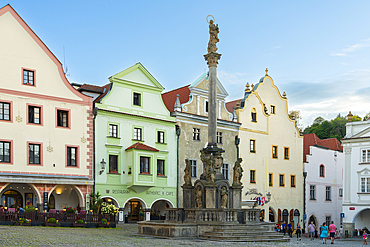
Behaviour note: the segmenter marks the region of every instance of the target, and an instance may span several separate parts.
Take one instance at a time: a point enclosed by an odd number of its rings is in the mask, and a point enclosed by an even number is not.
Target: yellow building
[[[282,223],[282,221],[291,222],[295,226],[299,221],[302,226],[303,213],[303,138],[296,126],[295,121],[290,119],[288,115],[287,100],[284,92],[282,96],[270,76],[266,74],[256,85],[246,86],[244,98],[240,100],[229,102],[227,104],[228,109],[237,108],[236,112],[238,120],[242,124],[239,130],[240,142],[240,155],[243,159],[243,164],[244,174],[242,180],[244,185],[242,196],[243,200],[248,200],[256,198],[260,198],[260,205],[257,207],[261,209],[260,219],[266,221],[277,222]]]

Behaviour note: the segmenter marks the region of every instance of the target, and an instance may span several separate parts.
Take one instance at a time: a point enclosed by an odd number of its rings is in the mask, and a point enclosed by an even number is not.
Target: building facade
[[[245,93],[243,99],[226,103],[230,111],[235,106],[238,120],[241,124],[239,131],[240,141],[240,154],[243,159],[243,200],[258,199],[261,211],[260,216],[260,220],[282,223],[284,221],[293,223],[294,227],[299,221],[302,225],[303,213],[303,161],[302,157],[303,149],[303,138],[296,126],[295,121],[290,119],[288,115],[287,100],[285,93],[282,96],[270,76],[266,75],[255,85],[246,85]]]
[[[346,135],[342,142],[344,149],[345,156],[344,169],[344,185],[342,211],[344,213],[343,224],[343,228],[345,236],[352,236],[354,229],[362,229],[365,227],[369,228],[370,218],[370,121],[348,122],[346,125]],[[349,115],[349,121],[351,118],[350,113]]]
[[[176,123],[179,130],[178,144],[179,151],[178,162],[178,207],[183,207],[183,196],[181,187],[184,183],[184,179],[185,159],[189,159],[191,163],[192,169],[191,175],[193,185],[203,172],[203,165],[200,158],[200,150],[206,147],[208,143],[208,81],[207,74],[205,73],[191,84],[162,94],[163,101],[173,117],[176,117]],[[235,138],[238,134],[240,124],[236,121],[236,117],[226,109],[225,102],[225,98],[229,95],[219,80],[217,80],[217,145],[225,151],[223,154],[223,162],[222,173],[226,179],[232,178],[232,169],[237,158],[237,150],[235,144]]]
[[[335,138],[321,140],[313,133],[304,135],[304,170],[307,174],[305,188],[305,202],[307,218],[305,229],[311,221],[317,226],[322,225],[325,221],[328,226],[332,220],[339,227],[342,223],[342,218],[340,218],[340,213],[342,212],[343,190],[343,175],[344,159],[343,148],[338,140]]]
[[[151,211],[153,216],[164,216],[166,207],[176,207],[176,184],[177,174],[176,151],[175,118],[171,117],[161,98],[161,93],[164,89],[161,84],[138,62],[133,66],[109,78],[110,83],[98,90],[94,87],[83,85],[79,90],[96,98],[94,111],[95,115],[94,125],[95,131],[95,189],[102,197],[106,201],[124,209],[124,213],[129,215],[129,221],[135,221],[143,220],[145,212]],[[98,92],[102,92],[100,96],[96,97]]]
[[[30,205],[39,207],[45,210],[53,208],[60,209],[68,206],[85,208],[87,195],[91,190],[93,184],[92,175],[92,99],[76,91],[69,83],[64,74],[62,65],[48,48],[14,10],[8,5],[0,9],[0,141],[0,188],[1,204],[6,207],[11,208]]]

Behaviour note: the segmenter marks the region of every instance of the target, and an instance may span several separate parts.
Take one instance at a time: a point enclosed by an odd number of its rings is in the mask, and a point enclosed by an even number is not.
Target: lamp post
[[[106,163],[104,159],[105,158],[103,158],[100,163],[101,165],[101,171],[99,172],[100,174],[101,175],[104,171],[106,167]]]

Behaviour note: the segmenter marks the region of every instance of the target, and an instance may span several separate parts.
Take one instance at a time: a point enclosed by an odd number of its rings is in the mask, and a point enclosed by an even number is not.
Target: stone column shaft
[[[216,140],[217,124],[217,66],[213,65],[209,65],[209,82],[208,111],[208,144],[214,145],[218,141]]]

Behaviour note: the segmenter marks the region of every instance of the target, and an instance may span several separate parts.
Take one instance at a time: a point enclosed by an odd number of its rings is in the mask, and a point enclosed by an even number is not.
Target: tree
[[[341,117],[339,113],[338,116],[330,121],[326,120],[320,116],[321,117],[318,117],[314,120],[312,125],[308,127],[304,130],[304,134],[313,133],[315,133],[320,139],[337,138],[338,140],[342,139],[345,135],[345,126],[348,121],[345,117]]]
[[[361,117],[357,116],[359,115],[354,115],[352,118],[352,122],[361,121],[362,121]]]
[[[95,195],[92,191],[90,195],[89,194],[90,200],[89,209],[93,211],[94,214],[98,214],[99,212],[103,201],[102,201],[100,193],[98,191]]]
[[[366,121],[370,119],[370,112],[368,113],[364,116],[363,121]]]

